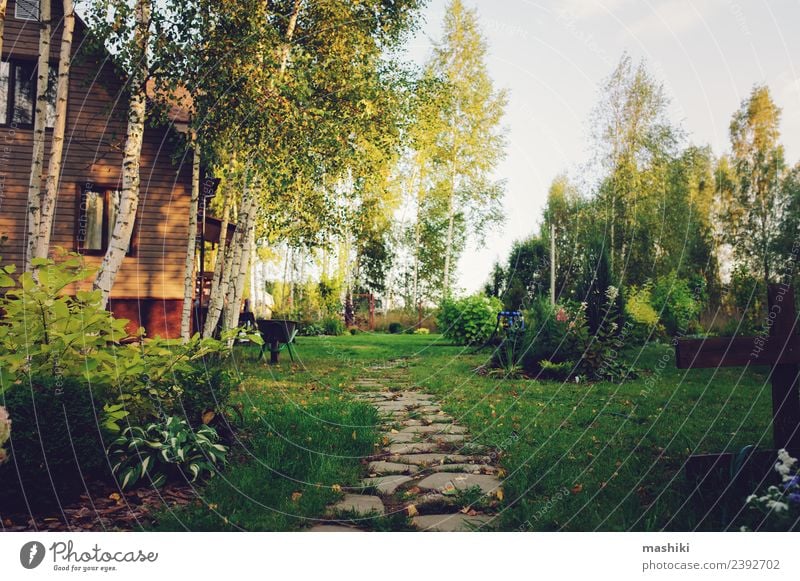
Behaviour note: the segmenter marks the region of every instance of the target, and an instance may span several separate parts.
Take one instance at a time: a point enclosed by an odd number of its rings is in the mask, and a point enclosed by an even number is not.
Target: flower
[[[606,291],[606,297],[609,302],[614,302],[619,294],[619,289],[613,285],[609,285]]]
[[[568,319],[567,313],[563,307],[561,307],[556,314],[556,320],[559,322],[566,322]]]
[[[788,498],[791,503],[796,504],[800,504],[800,493],[794,493],[788,494]]]

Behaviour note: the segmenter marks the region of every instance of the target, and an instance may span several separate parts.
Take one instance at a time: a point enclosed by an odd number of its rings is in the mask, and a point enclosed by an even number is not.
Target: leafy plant
[[[495,297],[488,297],[482,294],[477,294],[456,300],[447,299],[442,303],[437,320],[437,324],[446,338],[460,345],[476,345],[486,341],[490,336],[496,325],[497,313],[502,310],[502,303]]]
[[[181,474],[193,481],[205,475],[212,477],[226,460],[227,447],[218,443],[219,438],[215,429],[207,425],[202,425],[194,432],[185,420],[171,415],[158,423],[151,423],[145,427],[133,426],[126,428],[118,438],[113,441],[109,448],[108,454],[112,464],[112,471],[119,481],[121,488],[126,489],[131,487],[146,476],[154,487],[161,487],[169,477]]]
[[[413,331],[413,334],[420,335],[429,335],[431,331],[427,328],[425,327],[421,327],[416,329]]]
[[[2,406],[0,406],[0,465],[6,461],[7,457],[7,453],[3,446],[9,440],[11,432],[11,422],[7,410]]]
[[[702,309],[703,288],[692,288],[690,281],[681,278],[673,271],[669,275],[659,278],[653,288],[652,294],[653,306],[660,315],[661,320],[670,336],[679,333],[688,334],[694,332],[698,329],[698,318]]]
[[[779,485],[769,485],[764,494],[753,493],[746,499],[745,504],[751,509],[762,513],[759,519],[759,530],[788,530],[794,527],[800,514],[800,474],[798,474],[797,459],[791,456],[784,448],[778,451],[777,461],[774,467],[775,472],[779,475],[781,481]]]
[[[320,322],[323,329],[323,334],[331,336],[339,336],[345,333],[346,328],[344,323],[340,317],[327,317]]]
[[[81,283],[92,274],[92,270],[85,267],[80,255],[68,254],[58,263],[48,259],[33,259],[35,273],[25,272],[15,282],[13,265],[5,267],[0,278],[0,284],[8,289],[0,299],[0,309],[4,314],[4,323],[0,328],[0,393],[27,376],[70,376],[96,379],[115,375],[118,368],[118,360],[108,346],[130,337],[126,330],[127,320],[115,318],[101,306],[99,292],[80,290],[67,292],[68,287]]]
[[[399,334],[403,332],[403,326],[400,322],[394,321],[396,322],[391,322],[388,327],[388,332],[391,334]]]

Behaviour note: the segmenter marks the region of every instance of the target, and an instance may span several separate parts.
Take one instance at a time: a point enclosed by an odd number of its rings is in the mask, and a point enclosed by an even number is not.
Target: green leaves
[[[457,300],[448,299],[442,303],[437,320],[437,324],[444,336],[458,344],[465,345],[476,345],[482,343],[488,339],[496,325],[497,315],[502,309],[502,303],[495,297],[490,298],[481,294],[477,294]]]
[[[194,431],[184,419],[169,415],[160,422],[148,424],[144,427],[134,426],[124,429],[120,437],[113,441],[109,448],[108,454],[111,461],[112,471],[118,479],[122,489],[131,488],[142,479],[147,478],[153,486],[158,487],[164,484],[170,476],[175,476],[182,473],[193,482],[206,475],[211,478],[220,467],[226,463],[227,447],[218,443],[219,438],[215,429],[207,425],[203,425]]]

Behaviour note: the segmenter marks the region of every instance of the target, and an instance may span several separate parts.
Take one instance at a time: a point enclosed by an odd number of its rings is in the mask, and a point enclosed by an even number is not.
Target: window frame
[[[41,0],[29,0],[33,3],[35,1],[35,11],[33,17],[28,18],[21,16],[19,10],[20,2],[19,0],[15,0],[14,18],[18,20],[29,22],[39,22],[39,16],[41,13]]]
[[[18,129],[33,130],[36,120],[36,101],[38,98],[38,92],[34,99],[31,117],[31,123],[13,123],[13,113],[15,106],[14,98],[16,86],[16,81],[15,66],[24,65],[32,65],[34,79],[38,79],[38,59],[31,57],[24,57],[10,56],[2,59],[2,62],[9,64],[8,79],[6,95],[6,111],[5,118],[0,118],[0,127],[11,127]],[[50,61],[50,71],[58,71],[58,63]],[[54,106],[57,102],[57,89],[54,93]],[[45,125],[45,131],[52,131],[53,127]],[[58,79],[56,75],[55,82],[57,86]],[[33,83],[35,88],[36,82]]]
[[[89,181],[77,184],[74,223],[74,246],[75,252],[83,256],[104,256],[107,252],[110,239],[110,196],[112,191],[121,191],[120,187],[103,184],[98,184]],[[81,248],[80,232],[83,199],[86,192],[103,193],[103,210],[102,239],[101,250]],[[124,257],[138,257],[138,251],[139,213],[137,209],[132,232],[129,249]]]

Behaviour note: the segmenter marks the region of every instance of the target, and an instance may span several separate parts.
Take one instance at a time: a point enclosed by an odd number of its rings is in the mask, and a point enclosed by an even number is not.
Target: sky
[[[496,87],[509,90],[509,101],[504,122],[508,137],[507,157],[496,170],[496,178],[507,180],[505,203],[507,221],[488,237],[484,248],[468,248],[459,264],[459,286],[470,292],[482,287],[495,260],[504,261],[513,242],[537,232],[548,189],[554,177],[563,172],[579,178],[580,167],[590,159],[589,117],[600,97],[599,88],[626,50],[636,62],[644,58],[651,73],[662,83],[671,101],[671,118],[687,132],[687,142],[711,146],[717,155],[728,151],[728,128],[731,116],[755,84],[768,84],[777,105],[783,109],[781,128],[787,162],[794,164],[800,160],[800,0],[667,0],[656,2],[645,0],[463,0],[467,6],[476,8],[489,48],[487,65]],[[440,36],[447,0],[430,0],[418,33],[407,44],[408,57],[422,65]]]

